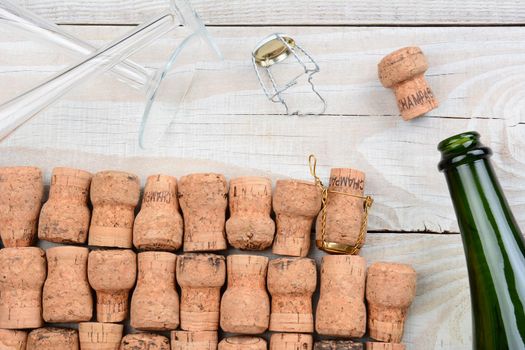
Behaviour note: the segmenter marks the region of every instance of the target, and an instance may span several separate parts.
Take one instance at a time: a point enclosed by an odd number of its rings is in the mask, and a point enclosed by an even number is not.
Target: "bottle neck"
[[[522,277],[525,272],[525,243],[521,232],[514,218],[489,160],[491,150],[481,144],[477,133],[465,133],[443,141],[439,146],[442,156],[439,167],[445,174],[462,236],[469,274],[474,327],[474,349],[521,349],[525,344],[525,315],[524,311],[525,289],[525,281]]]
[[[444,172],[448,185],[458,220],[462,233],[485,235],[494,234],[500,235],[508,232],[523,245],[523,240],[521,232],[515,220],[490,162],[491,150],[479,142],[479,134],[475,132],[469,132],[452,137],[441,142],[438,147],[442,154],[442,158],[439,164],[439,169]],[[476,230],[472,230],[474,223]],[[466,225],[470,227],[461,227]]]

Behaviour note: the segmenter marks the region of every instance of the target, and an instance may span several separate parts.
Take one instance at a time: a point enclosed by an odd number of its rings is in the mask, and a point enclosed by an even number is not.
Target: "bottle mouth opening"
[[[478,132],[473,131],[469,131],[455,135],[446,139],[442,141],[438,144],[438,150],[444,154],[454,154],[465,151],[472,148],[478,144],[480,136]]]
[[[492,153],[490,149],[486,147],[479,141],[480,137],[479,133],[474,131],[470,131],[455,135],[444,140],[438,144],[438,149],[441,153],[442,157],[438,167],[440,171],[450,167],[472,162],[490,156]]]

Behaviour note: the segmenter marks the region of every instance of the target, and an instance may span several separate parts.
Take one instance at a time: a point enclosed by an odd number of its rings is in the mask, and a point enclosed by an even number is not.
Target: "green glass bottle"
[[[525,348],[525,244],[523,236],[515,220],[495,174],[489,158],[493,152],[479,142],[479,134],[475,132],[467,132],[446,139],[439,144],[438,148],[442,155],[439,168],[445,174],[461,233],[466,257],[469,276],[473,317],[473,349],[493,350],[498,349],[520,350]]]

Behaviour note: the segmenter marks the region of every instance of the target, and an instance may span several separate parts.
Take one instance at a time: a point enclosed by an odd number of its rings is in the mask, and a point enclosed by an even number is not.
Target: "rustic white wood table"
[[[196,0],[192,1],[223,52],[226,61],[196,71],[188,99],[156,149],[143,150],[137,145],[138,129],[144,104],[143,95],[105,74],[77,88],[0,143],[0,165],[31,164],[43,167],[48,180],[53,166],[64,165],[95,171],[108,168],[128,170],[142,176],[163,171],[177,176],[196,171],[224,172],[228,177],[244,174],[264,174],[273,178],[286,177],[308,178],[307,155],[315,153],[320,162],[318,170],[325,180],[331,167],[354,167],[367,172],[366,192],[374,196],[367,243],[362,253],[369,261],[386,260],[412,264],[418,272],[417,296],[411,308],[404,339],[410,350],[471,348],[471,323],[468,281],[461,241],[444,178],[435,167],[440,157],[435,147],[441,139],[464,130],[477,130],[494,151],[493,163],[519,223],[525,227],[525,27],[525,7],[518,0],[417,1],[269,0],[265,2],[242,0],[222,1]],[[287,117],[279,106],[268,102],[260,89],[250,63],[250,51],[261,38],[275,31],[291,34],[318,60],[322,72],[314,79],[329,105],[324,115],[312,117]],[[67,30],[99,47],[168,6],[166,0],[20,0],[21,5],[64,26]],[[384,55],[402,46],[420,45],[431,64],[426,76],[442,105],[428,115],[408,123],[400,120],[392,93],[379,84],[376,65]],[[0,28],[0,102],[6,101],[76,61],[71,57],[6,28]],[[166,37],[132,58],[147,66],[158,66],[170,51],[173,38]]]

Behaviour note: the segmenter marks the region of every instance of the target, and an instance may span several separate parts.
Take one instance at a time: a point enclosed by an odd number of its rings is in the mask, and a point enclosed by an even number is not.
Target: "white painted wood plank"
[[[320,172],[326,179],[330,167],[347,166],[364,170],[367,174],[367,191],[376,197],[369,228],[376,230],[429,230],[438,232],[457,229],[443,176],[435,169],[440,156],[435,148],[440,140],[455,133],[471,129],[481,131],[484,141],[493,148],[495,166],[520,224],[525,225],[525,190],[523,186],[525,165],[525,107],[524,100],[525,28],[279,28],[292,34],[320,61],[322,72],[315,78],[329,105],[327,115],[319,117],[289,117],[278,115],[283,110],[265,100],[250,65],[249,54],[256,41],[277,28],[212,28],[225,55],[226,62],[199,67],[186,103],[157,148],[141,150],[136,143],[143,105],[142,95],[107,76],[101,77],[69,93],[63,100],[18,130],[0,146],[6,153],[12,147],[84,151],[83,157],[108,154],[124,157],[176,157],[178,166],[190,160],[206,160],[220,163],[222,169],[232,166],[302,178],[309,178],[306,162],[307,155],[314,152],[320,160]],[[383,55],[396,48],[410,44],[420,44],[430,60],[428,79],[442,105],[426,117],[407,123],[399,118],[392,93],[381,86],[376,77],[376,64]],[[4,54],[0,57],[1,101],[23,91],[74,60],[11,33],[1,37],[0,48]],[[67,27],[73,32],[100,45],[128,29],[120,27]],[[168,38],[133,58],[148,65],[157,65],[167,54],[172,41]],[[64,155],[64,160],[75,161],[76,155]]]
[[[376,0],[363,1],[357,0],[312,0],[308,1],[290,0],[269,0],[265,1],[239,0],[218,1],[208,0],[195,0],[191,2],[207,24],[218,25],[288,25],[297,24],[301,25],[390,24],[521,24],[525,22],[525,10],[519,0],[467,0],[463,1],[405,0],[386,1]],[[66,1],[56,0],[19,0],[20,3],[33,11],[58,23],[74,24],[79,23],[100,24],[139,23],[166,8],[169,0],[70,0]]]

